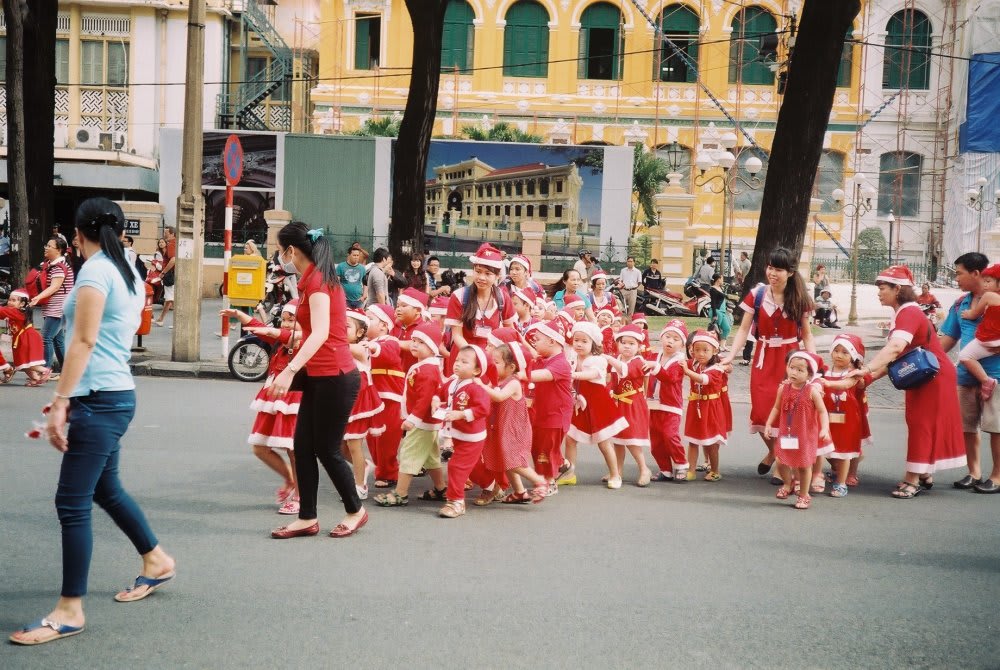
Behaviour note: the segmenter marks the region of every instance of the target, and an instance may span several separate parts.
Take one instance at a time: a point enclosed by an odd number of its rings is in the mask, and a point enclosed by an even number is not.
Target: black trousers
[[[356,370],[347,374],[324,377],[308,377],[304,379],[294,439],[295,464],[300,500],[299,519],[317,519],[317,498],[319,478],[318,462],[322,464],[342,499],[346,513],[354,514],[361,509],[361,502],[356,490],[352,468],[340,452],[343,437],[360,385],[360,375]]]

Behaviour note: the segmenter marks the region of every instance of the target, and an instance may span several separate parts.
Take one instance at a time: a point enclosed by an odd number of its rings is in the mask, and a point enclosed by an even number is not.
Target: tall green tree
[[[477,141],[532,143],[541,143],[544,139],[539,135],[524,132],[507,122],[498,122],[487,130],[479,126],[466,126],[461,129],[461,136]]]
[[[644,225],[648,227],[657,224],[657,214],[655,204],[655,197],[661,187],[667,180],[667,176],[670,171],[668,164],[650,151],[646,151],[641,145],[637,145],[634,150],[633,173],[633,198],[635,202],[632,211],[631,236],[635,236],[640,210]]]
[[[401,121],[393,117],[384,117],[377,119],[368,119],[363,126],[350,134],[355,136],[374,137],[398,137]]]
[[[860,0],[805,0],[794,49],[790,57],[785,95],[779,111],[765,185],[751,271],[745,280],[744,288],[762,281],[769,253],[778,246],[788,247],[798,255],[801,251],[807,228],[810,201],[837,85],[837,76],[846,35],[861,9]]]

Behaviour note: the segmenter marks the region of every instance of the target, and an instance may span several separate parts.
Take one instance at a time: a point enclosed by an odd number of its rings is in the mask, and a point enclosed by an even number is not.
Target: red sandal
[[[811,496],[807,495],[799,495],[794,506],[795,509],[804,510],[809,509],[811,502]]]

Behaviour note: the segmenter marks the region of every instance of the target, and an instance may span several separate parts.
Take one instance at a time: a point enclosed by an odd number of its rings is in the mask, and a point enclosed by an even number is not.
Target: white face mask
[[[290,262],[286,262],[282,260],[282,256],[279,256],[279,261],[284,272],[290,275],[296,275],[298,271],[294,263]]]

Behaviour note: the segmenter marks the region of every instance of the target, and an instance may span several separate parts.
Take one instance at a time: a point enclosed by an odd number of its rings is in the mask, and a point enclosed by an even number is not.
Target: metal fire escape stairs
[[[290,130],[286,127],[277,127],[274,123],[268,124],[266,110],[260,104],[292,78],[294,65],[293,52],[278,32],[268,16],[256,0],[244,0],[241,18],[243,35],[250,31],[257,35],[261,42],[271,54],[268,66],[242,82],[233,98],[232,107],[233,122],[237,128],[247,130],[267,131],[272,130]]]

